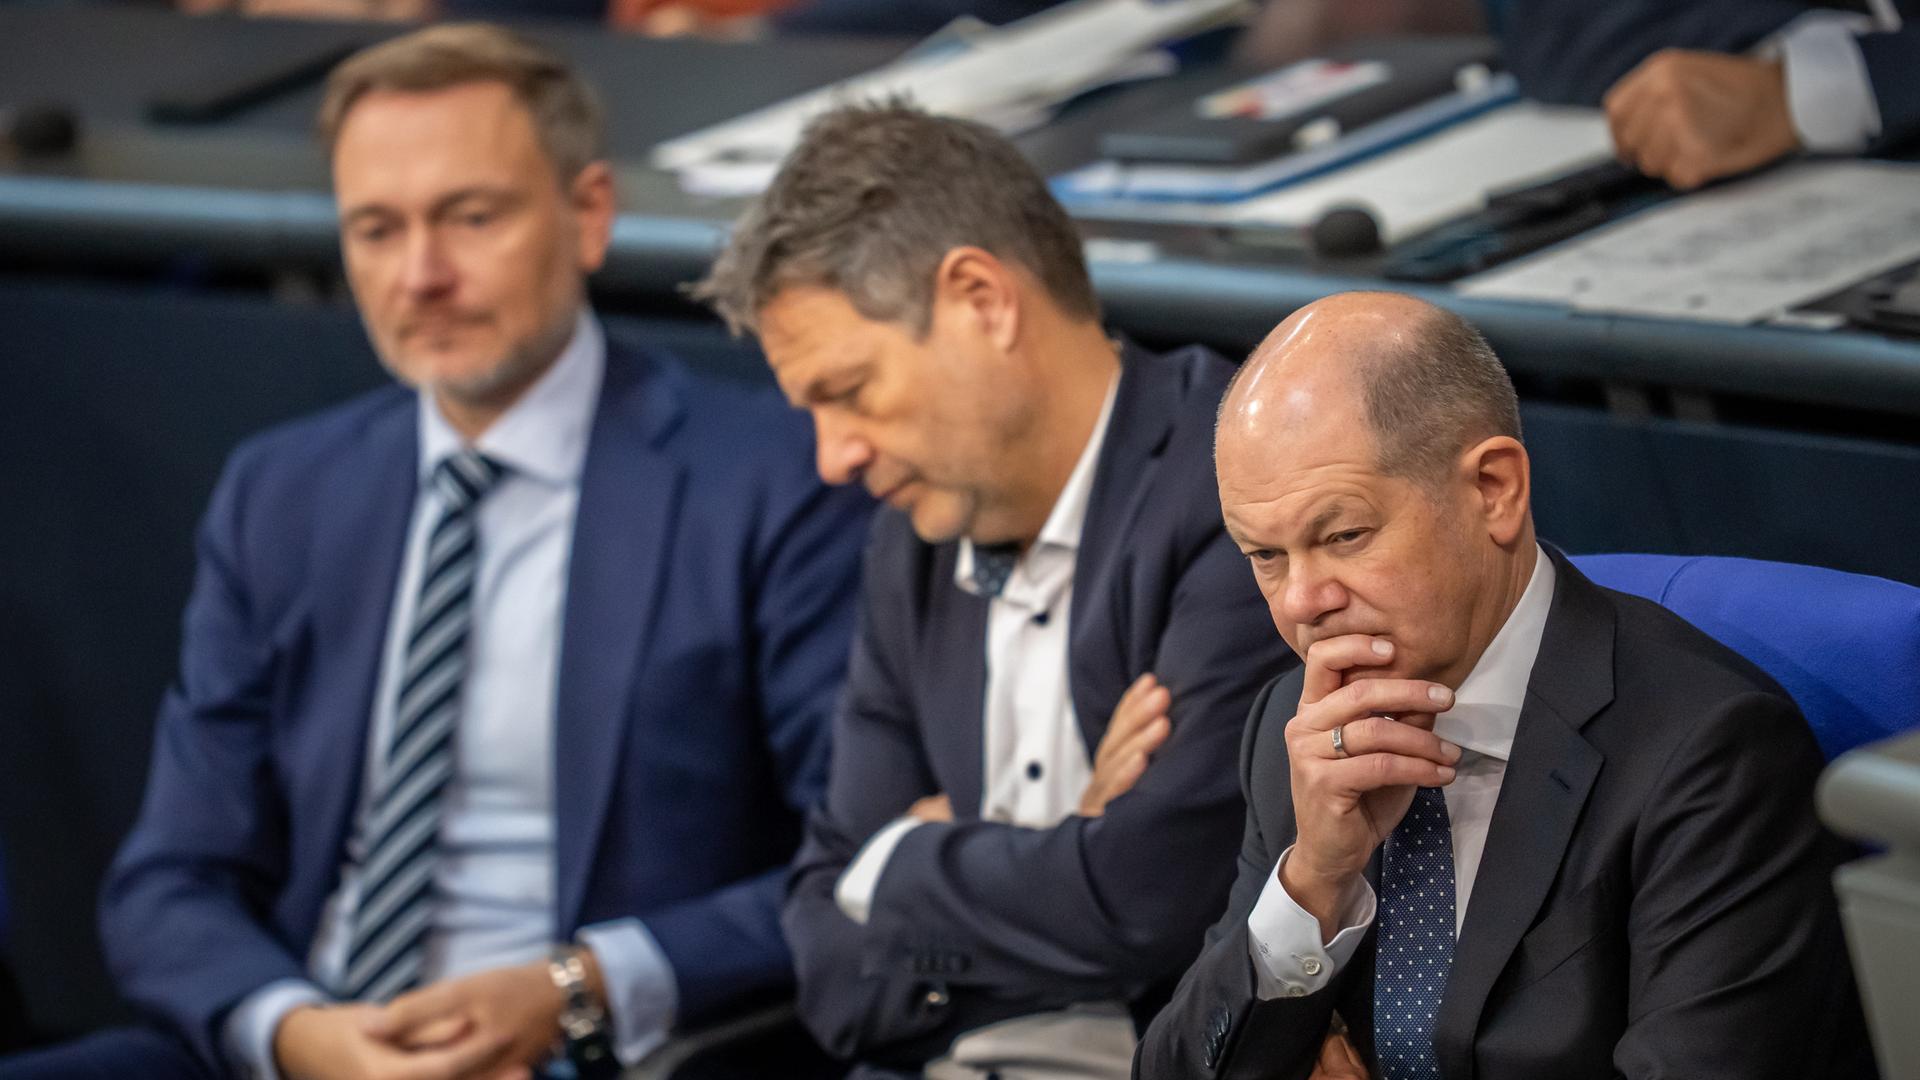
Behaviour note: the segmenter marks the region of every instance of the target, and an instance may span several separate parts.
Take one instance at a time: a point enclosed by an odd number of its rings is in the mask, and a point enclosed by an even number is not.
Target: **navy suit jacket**
[[[1501,5],[1499,37],[1506,62],[1528,96],[1554,103],[1596,105],[1619,78],[1661,48],[1680,48],[1733,53],[1743,52],[1809,11],[1826,7],[1865,12],[1865,4],[1806,0],[1506,0]],[[1902,32],[1864,35],[1860,42],[1882,118],[1882,147],[1920,134],[1920,81],[1912,75],[1920,61],[1920,35],[1912,27],[1920,17],[1920,0],[1895,0],[1909,28]]]
[[[1831,881],[1849,850],[1815,820],[1812,791],[1824,761],[1810,729],[1790,698],[1760,670],[1656,603],[1599,588],[1551,549],[1557,575],[1555,592],[1437,1017],[1433,1042],[1444,1080],[1872,1079],[1874,1070]],[[1317,994],[1261,1001],[1249,949],[1248,917],[1296,832],[1284,727],[1297,712],[1302,679],[1296,672],[1264,690],[1251,715],[1241,762],[1248,814],[1232,899],[1174,998],[1149,1029],[1134,1065],[1137,1080],[1296,1080],[1310,1076],[1335,1010],[1376,1075],[1373,1010],[1376,921],[1349,962]]]
[[[1069,693],[1091,758],[1128,683],[1150,671],[1171,689],[1173,734],[1132,791],[1111,802],[1101,818],[1072,816],[1050,830],[981,822],[987,601],[953,584],[958,545],[921,543],[898,512],[881,511],[869,542],[860,625],[835,739],[827,800],[811,817],[783,918],[796,958],[802,1019],[835,1054],[911,1069],[945,1052],[956,1035],[986,1023],[1088,1000],[1129,1000],[1147,1014],[1195,953],[1210,917],[1226,900],[1241,809],[1234,768],[1244,711],[1262,683],[1293,661],[1275,633],[1251,572],[1221,526],[1211,455],[1213,417],[1231,367],[1199,348],[1160,357],[1129,348],[1096,471],[1076,563],[1069,642]],[[880,877],[866,926],[850,921],[833,901],[834,884],[866,840],[921,796],[948,794],[957,820],[915,828],[896,848]]]
[[[639,915],[672,963],[683,1021],[695,1022],[790,984],[790,959],[776,922],[786,863],[824,779],[830,711],[843,679],[867,500],[817,483],[805,423],[772,394],[697,380],[663,357],[611,345],[583,472],[567,585],[556,707],[557,927],[563,936],[596,921]],[[186,612],[180,678],[162,703],[146,800],[102,892],[101,927],[109,963],[126,998],[178,1031],[220,1071],[219,1028],[229,1008],[268,982],[308,976],[306,959],[326,899],[334,891],[362,778],[373,693],[417,481],[417,403],[413,393],[396,385],[252,439],[232,455],[201,529],[196,580]]]

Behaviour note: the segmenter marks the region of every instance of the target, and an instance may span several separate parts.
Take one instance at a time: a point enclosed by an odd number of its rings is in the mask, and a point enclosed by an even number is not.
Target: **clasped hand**
[[[1395,645],[1386,639],[1354,634],[1312,642],[1305,657],[1300,707],[1286,730],[1297,837],[1281,872],[1281,883],[1296,903],[1319,920],[1326,939],[1337,933],[1338,906],[1371,857],[1409,809],[1416,788],[1449,784],[1461,750],[1432,732],[1435,716],[1453,705],[1452,690],[1427,680],[1363,677],[1347,681],[1351,672],[1392,663]],[[1342,746],[1337,750],[1332,733],[1339,728]]]
[[[401,996],[383,1006],[356,1004],[304,1007],[287,1014],[276,1031],[273,1049],[282,1074],[296,1080],[532,1080],[533,1067],[547,1060],[559,1036],[558,1020],[564,1001],[542,962],[445,980]]]

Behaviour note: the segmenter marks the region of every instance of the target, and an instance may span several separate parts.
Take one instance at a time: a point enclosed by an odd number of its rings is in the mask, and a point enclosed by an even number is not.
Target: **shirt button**
[[[947,993],[943,990],[935,988],[928,991],[925,996],[925,1001],[927,1005],[938,1008],[946,1005],[949,999]]]
[[[1037,781],[1041,779],[1044,773],[1043,765],[1038,761],[1030,761],[1026,767],[1026,775],[1029,780]]]
[[[1302,959],[1302,969],[1306,975],[1310,977],[1319,975],[1322,970],[1322,963],[1318,958],[1309,956]]]
[[[1050,612],[1043,610],[1032,616],[1031,620],[1034,625],[1043,627],[1049,624],[1050,618]]]
[[[1298,998],[1306,995],[1306,989],[1302,986],[1289,984],[1286,988],[1286,996],[1290,998]]]

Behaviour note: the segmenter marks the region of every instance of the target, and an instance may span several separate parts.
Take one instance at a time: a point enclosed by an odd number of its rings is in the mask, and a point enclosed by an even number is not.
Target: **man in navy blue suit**
[[[101,912],[106,951],[123,994],[154,1022],[0,1067],[8,1075],[508,1077],[530,1075],[562,1044],[575,1061],[639,1058],[677,1029],[785,991],[792,967],[777,921],[785,865],[824,778],[828,714],[843,677],[866,499],[824,488],[809,473],[806,427],[773,394],[705,384],[660,355],[608,343],[586,305],[584,282],[607,252],[615,202],[591,93],[554,57],[497,27],[447,25],[383,44],[348,61],[332,76],[321,121],[331,149],[347,275],[378,355],[403,383],[257,437],[233,454],[204,521],[179,680],[162,705],[146,805],[108,877]]]
[[[1920,136],[1920,83],[1911,74],[1920,60],[1920,36],[1908,24],[1920,16],[1915,0],[1628,0],[1599,4],[1576,0],[1487,0],[1506,59],[1530,96],[1549,101],[1605,106],[1621,160],[1684,189],[1750,170],[1797,152],[1852,154],[1892,148]]]
[[[1213,414],[1232,367],[1201,348],[1156,355],[1105,333],[1073,225],[1013,146],[985,128],[892,105],[843,109],[813,124],[702,288],[736,326],[755,328],[788,399],[814,416],[821,475],[835,484],[859,483],[888,503],[870,537],[848,692],[837,715],[827,798],[810,819],[782,920],[795,951],[801,1017],[829,1050],[864,1061],[864,1075],[1125,1077],[1139,1028],[1197,949],[1210,912],[1225,901],[1239,806],[1232,766],[1246,711],[1261,681],[1286,667],[1248,569],[1224,534],[1209,486]]]

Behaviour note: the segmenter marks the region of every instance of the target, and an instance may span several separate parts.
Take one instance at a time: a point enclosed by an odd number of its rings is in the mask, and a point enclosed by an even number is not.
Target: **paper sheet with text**
[[[1779,317],[1789,310],[1920,258],[1920,166],[1876,161],[1811,161],[1787,165],[1769,173],[1668,202],[1528,258],[1465,280],[1456,289],[1466,296],[1560,303],[1578,310],[1743,324]]]

